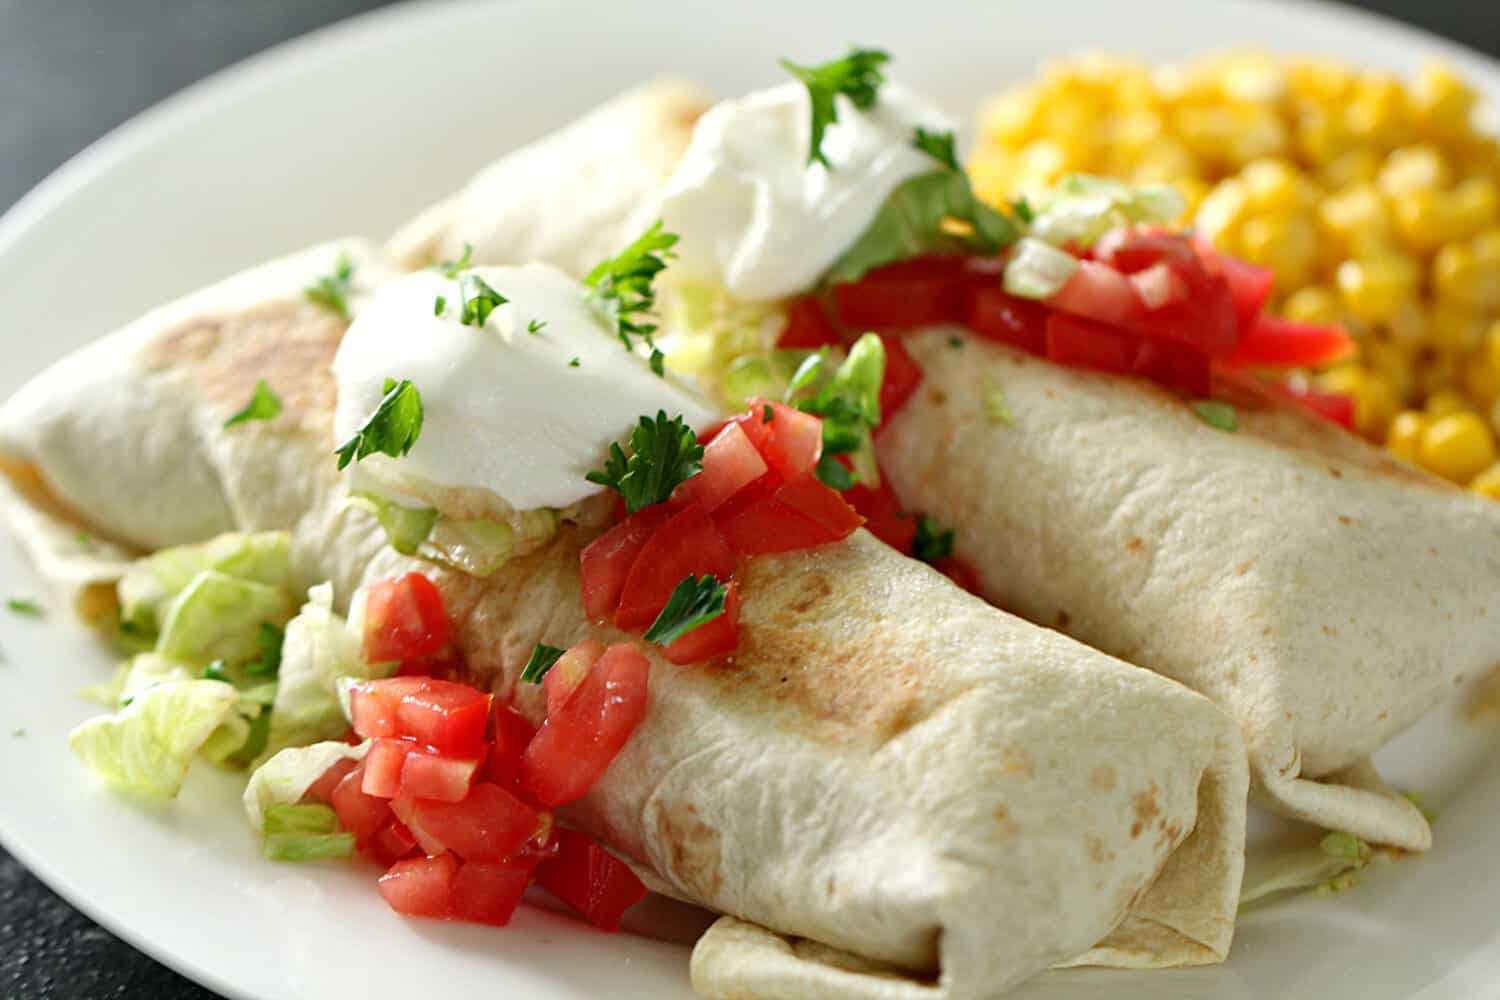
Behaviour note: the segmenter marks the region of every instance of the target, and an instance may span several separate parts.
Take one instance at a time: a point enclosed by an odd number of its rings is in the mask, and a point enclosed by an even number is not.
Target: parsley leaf
[[[955,151],[956,142],[954,132],[950,130],[942,132],[931,131],[921,126],[916,126],[913,142],[914,147],[928,154],[950,170],[956,171],[960,170]]]
[[[1018,197],[1010,202],[1011,211],[1015,218],[1025,225],[1031,223],[1035,217],[1034,211],[1028,199],[1024,197]]]
[[[283,404],[281,400],[264,379],[259,379],[256,384],[252,397],[245,407],[226,420],[224,424],[225,428],[252,421],[273,419],[281,413]]]
[[[9,598],[6,602],[7,609],[15,614],[35,618],[43,617],[44,612],[40,604],[33,600],[22,598]]]
[[[509,300],[497,291],[476,274],[464,274],[458,278],[460,298],[460,323],[482,328],[495,308],[505,303]]]
[[[339,458],[338,467],[341,471],[351,463],[377,453],[383,453],[394,458],[406,455],[417,441],[423,423],[423,407],[418,389],[408,380],[397,381],[388,377],[384,384],[384,395],[375,411],[362,427],[335,450]]]
[[[916,532],[912,544],[912,555],[919,560],[930,563],[952,555],[955,534],[953,530],[945,530],[933,519],[923,516],[918,519]]]
[[[520,676],[520,681],[527,683],[540,683],[546,674],[565,653],[564,649],[547,645],[539,642],[534,648]]]
[[[811,105],[811,131],[807,165],[818,162],[826,168],[831,166],[823,153],[822,144],[827,128],[838,121],[837,95],[846,96],[858,109],[868,109],[876,103],[878,88],[885,81],[881,68],[891,57],[882,50],[853,48],[844,58],[815,66],[802,66],[785,59],[780,60],[780,65],[803,83],[809,94]]]
[[[578,356],[574,356],[569,362],[569,367],[581,367],[581,360]]]
[[[334,312],[345,319],[349,319],[348,296],[352,288],[353,263],[346,254],[341,253],[336,261],[334,273],[330,276],[325,276],[303,291],[308,301]]]
[[[656,296],[653,281],[666,266],[666,259],[676,256],[670,250],[678,241],[678,235],[663,231],[663,223],[659,220],[617,256],[601,261],[583,281],[596,292],[600,304],[623,345],[632,352],[635,347],[632,337],[639,337],[651,349],[650,366],[656,374],[663,375],[663,355],[656,349],[653,337],[658,325],[649,321],[655,306]]]
[[[1207,424],[1223,432],[1232,433],[1236,432],[1238,428],[1237,414],[1235,409],[1231,404],[1215,400],[1204,400],[1194,403],[1194,409],[1198,416]]]
[[[547,321],[542,321],[534,319],[528,322],[527,329],[527,333],[535,335],[539,335],[543,329],[547,326]]]
[[[447,300],[445,296],[440,295],[435,298],[434,305],[434,316],[441,317],[446,309]]]
[[[254,676],[276,676],[280,670],[284,637],[284,630],[272,623],[264,622],[260,626],[257,637],[260,653],[259,659],[251,663],[246,669],[247,674]]]
[[[704,448],[680,415],[669,419],[660,409],[654,419],[642,416],[630,439],[631,454],[628,459],[618,443],[612,445],[603,471],[590,471],[585,478],[589,481],[615,490],[623,497],[630,513],[667,500],[677,485],[700,472]]]
[[[850,489],[857,481],[853,472],[835,457],[825,454],[820,458],[815,470],[815,474],[820,481],[831,488],[840,491]]]
[[[724,614],[727,591],[726,586],[709,575],[698,577],[689,574],[674,589],[662,611],[644,635],[645,640],[666,647],[684,635]]]
[[[457,260],[445,261],[437,265],[437,269],[448,278],[453,279],[458,277],[459,272],[471,268],[472,245],[465,242],[463,255]]]

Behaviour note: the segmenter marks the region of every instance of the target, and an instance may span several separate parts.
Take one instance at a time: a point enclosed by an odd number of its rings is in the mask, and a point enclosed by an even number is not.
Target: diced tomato
[[[1228,278],[1219,268],[1210,269],[1187,236],[1158,230],[1122,229],[1105,235],[1093,251],[1097,261],[1081,261],[1079,271],[1061,293],[1049,301],[1058,308],[1147,336],[1183,342],[1211,358],[1224,358],[1233,350],[1241,328]],[[1171,274],[1163,280],[1159,302],[1148,308],[1130,278],[1123,279],[1136,300],[1133,307],[1118,285],[1124,275],[1140,275],[1163,264]],[[1104,272],[1112,268],[1117,272],[1114,278]]]
[[[1142,319],[1146,311],[1134,287],[1124,275],[1105,263],[1081,259],[1078,269],[1061,289],[1047,301],[1048,305],[1063,313],[1119,328],[1126,328]]]
[[[753,487],[721,508],[719,522],[725,538],[734,552],[746,557],[793,551],[838,541],[852,533],[862,523],[859,514],[836,492],[808,474],[794,481],[761,489]]]
[[[1242,338],[1228,361],[1231,366],[1292,367],[1317,367],[1345,358],[1355,350],[1354,342],[1344,330],[1337,326],[1299,323],[1268,316],[1259,316]]]
[[[1228,285],[1241,334],[1247,332],[1265,307],[1274,287],[1274,272],[1268,268],[1258,267],[1240,259],[1216,251],[1208,240],[1200,235],[1193,242],[1206,270],[1223,276]]]
[[[387,800],[366,794],[363,790],[364,762],[362,761],[345,776],[335,788],[331,796],[331,804],[343,829],[353,834],[361,847],[368,846],[391,819],[391,809]]]
[[[408,755],[419,748],[412,741],[386,738],[381,738],[374,741],[364,761],[365,772],[361,788],[365,794],[385,799],[392,799],[402,793],[402,773]]]
[[[358,761],[347,758],[341,758],[333,763],[305,792],[303,798],[303,802],[314,802],[331,803],[334,789],[357,766]]]
[[[840,342],[838,332],[828,318],[821,304],[815,298],[805,297],[794,300],[789,307],[785,326],[777,341],[777,347],[783,349],[814,349]]]
[[[676,664],[697,663],[733,653],[738,645],[738,618],[739,602],[737,581],[730,581],[726,587],[725,610],[720,616],[682,636],[663,649],[663,655],[670,661]]]
[[[396,716],[402,699],[408,694],[423,690],[431,679],[423,677],[397,677],[376,681],[368,681],[354,685],[350,692],[350,711],[354,733],[364,739],[399,737]]]
[[[751,400],[747,412],[734,420],[755,446],[769,467],[783,478],[793,478],[814,469],[822,453],[822,423],[819,418],[787,405],[757,398]],[[772,414],[768,422],[765,415],[767,406]]]
[[[665,606],[673,590],[689,575],[701,576],[706,575],[727,579],[734,570],[734,557],[713,520],[700,508],[688,507],[675,515],[653,535],[642,549],[626,581],[615,616],[616,625],[624,630],[650,625]]]
[[[451,803],[402,797],[392,800],[391,808],[411,832],[426,854],[433,855],[448,850],[467,860],[500,862],[510,859],[538,829],[540,817],[532,807],[495,784],[480,783],[473,786],[463,802]]]
[[[460,866],[452,881],[449,915],[455,919],[495,926],[504,926],[508,924],[528,885],[531,875],[528,869],[505,864],[468,861]]]
[[[882,427],[888,424],[922,383],[922,371],[899,338],[882,335],[880,341],[885,347],[885,380],[880,383],[880,422]]]
[[[411,855],[417,849],[416,840],[409,830],[398,820],[393,819],[375,837],[370,849],[380,861],[388,866]]]
[[[397,707],[396,720],[398,732],[440,752],[457,756],[478,756],[485,744],[485,731],[490,712],[492,695],[456,682],[433,679],[428,681],[423,690],[405,695]]]
[[[856,282],[837,285],[834,290],[839,320],[846,326],[863,330],[907,330],[935,324],[963,322],[966,312],[968,287],[974,279],[968,271],[966,259],[961,257],[921,257],[889,264],[871,271]]]
[[[1140,342],[1139,336],[1116,327],[1058,312],[1049,315],[1046,326],[1047,358],[1060,364],[1119,374],[1127,374],[1131,371]]]
[[[580,579],[585,611],[591,620],[600,621],[610,618],[618,606],[628,576],[646,542],[675,512],[666,505],[653,505],[632,514],[584,548],[580,562]]]
[[[538,801],[548,806],[562,805],[582,797],[607,770],[645,714],[647,708],[649,664],[644,655],[627,643],[612,645],[590,671],[588,677],[556,715],[548,716],[522,758],[523,781]]]
[[[702,464],[702,471],[681,483],[674,492],[674,500],[696,504],[708,511],[714,510],[740,490],[765,474],[768,468],[766,462],[739,423],[730,422],[706,446]]]
[[[1131,373],[1152,381],[1185,396],[1197,398],[1210,396],[1212,383],[1212,367],[1209,358],[1197,350],[1177,341],[1146,337],[1141,338],[1132,367]]]
[[[379,890],[393,910],[404,915],[441,918],[448,916],[453,883],[459,868],[458,861],[451,854],[435,857],[413,858],[397,861],[379,880]]]
[[[1192,265],[1199,253],[1187,236],[1161,229],[1149,228],[1121,227],[1108,232],[1098,239],[1091,250],[1091,257],[1126,275],[1138,273],[1159,264],[1165,264],[1173,270]]]
[[[482,763],[483,757],[456,757],[433,753],[420,749],[405,756],[400,778],[400,794],[421,799],[452,803],[462,801],[468,794]]]
[[[879,487],[873,488],[859,482],[844,492],[844,497],[865,520],[865,527],[879,539],[904,554],[910,554],[917,526],[916,518],[904,514],[899,501],[891,488],[889,477],[882,474]]]
[[[547,715],[551,716],[560,711],[562,706],[587,676],[590,670],[605,651],[604,643],[589,638],[580,642],[566,650],[544,677],[543,682],[547,703]]]
[[[933,567],[945,575],[956,584],[970,593],[982,596],[982,586],[978,575],[971,565],[957,557],[949,555],[938,559],[932,563]]]
[[[1354,401],[1350,396],[1284,386],[1283,390],[1286,395],[1318,415],[1352,431],[1354,427],[1355,408]]]
[[[1156,310],[1184,299],[1189,294],[1185,281],[1165,263],[1158,263],[1127,276],[1147,310]]]
[[[595,926],[608,931],[616,930],[625,911],[648,895],[645,886],[624,863],[611,855],[585,835],[571,830],[559,830],[559,857],[537,867],[536,875],[537,882]]]
[[[970,300],[967,324],[975,333],[984,338],[1001,342],[1039,356],[1045,355],[1045,327],[1048,310],[1041,303],[1012,296],[1005,292],[998,282],[990,282],[976,288]]]
[[[525,797],[520,780],[520,762],[526,747],[534,736],[535,729],[526,718],[509,705],[497,703],[494,716],[493,739],[484,770],[486,780],[493,782],[520,797]]]
[[[458,681],[468,675],[467,667],[461,655],[451,647],[431,656],[403,661],[397,671],[397,676],[408,677],[428,677]]]
[[[372,584],[367,594],[364,634],[364,649],[367,660],[373,663],[410,660],[435,655],[448,644],[450,629],[441,594],[431,580],[419,573],[409,573],[401,577]]]

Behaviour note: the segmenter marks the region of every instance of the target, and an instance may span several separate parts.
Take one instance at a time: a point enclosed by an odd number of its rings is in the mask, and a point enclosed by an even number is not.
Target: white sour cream
[[[783,298],[807,291],[869,226],[892,191],[907,179],[939,168],[933,159],[912,145],[916,126],[938,131],[955,128],[952,120],[932,105],[896,84],[881,85],[875,106],[863,112],[842,95],[836,98],[840,120],[826,130],[822,148],[831,168],[808,162],[811,110],[806,88],[796,82],[719,103],[700,119],[683,160],[652,208],[665,222],[665,229],[679,234],[677,275],[719,285],[741,300],[760,301]]]
[[[396,460],[373,455],[354,466],[354,488],[378,492],[399,503],[410,498],[412,483],[431,484],[416,498],[429,504],[443,491],[489,490],[516,511],[568,507],[601,490],[584,479],[586,472],[601,466],[610,444],[625,439],[640,417],[664,410],[701,430],[718,417],[701,397],[653,373],[644,358],[626,350],[584,286],[548,266],[478,268],[473,271],[509,301],[495,309],[482,328],[460,324],[460,283],[435,272],[415,273],[384,286],[348,329],[332,366],[337,380],[336,440],[342,442],[364,425],[380,403],[386,378],[411,380],[421,395],[425,415],[420,435],[409,454]],[[442,316],[433,314],[437,297],[447,299]],[[545,324],[536,332],[527,331],[531,323]]]

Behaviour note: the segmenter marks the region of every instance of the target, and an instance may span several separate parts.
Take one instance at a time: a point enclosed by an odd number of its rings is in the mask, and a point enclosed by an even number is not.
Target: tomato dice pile
[[[740,558],[793,551],[842,540],[863,523],[860,515],[838,492],[823,484],[814,473],[822,453],[823,428],[820,418],[780,403],[754,399],[746,412],[730,418],[699,437],[704,447],[702,471],[682,482],[667,502],[649,506],[630,514],[583,550],[579,569],[584,607],[589,618],[640,632],[657,620],[675,589],[689,576],[713,578],[727,585],[724,613],[664,646],[664,655],[675,664],[692,663],[729,655],[738,647],[738,586],[733,577]],[[549,681],[562,665],[560,661],[547,676]]]
[[[353,733],[371,744],[363,761],[339,760],[314,782],[304,798],[332,806],[343,829],[353,834],[360,851],[387,866],[378,888],[393,910],[405,914],[505,926],[530,883],[536,881],[597,926],[615,930],[624,911],[647,893],[632,871],[582,834],[558,828],[550,810],[582,797],[609,767],[646,714],[649,661],[633,646],[585,642],[567,652],[544,678],[548,713],[537,730],[509,705],[496,704],[491,694],[449,679],[412,674],[362,682],[349,690]],[[410,574],[369,588],[364,649],[371,660],[450,663],[449,626],[440,592],[424,575]]]

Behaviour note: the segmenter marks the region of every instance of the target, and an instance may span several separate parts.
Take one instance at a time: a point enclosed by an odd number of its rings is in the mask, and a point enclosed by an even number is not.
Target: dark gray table
[[[0,211],[9,206],[73,153],[132,115],[201,77],[276,43],[353,14],[385,5],[381,0],[0,0]],[[187,981],[119,941],[56,896],[0,850],[0,998],[24,1000],[150,997],[159,1000],[211,1000],[215,995]],[[1500,4],[1490,0],[1363,0],[1357,5],[1390,14],[1500,56]]]

